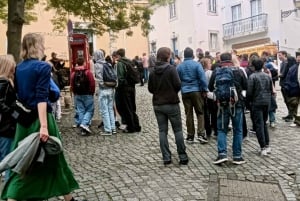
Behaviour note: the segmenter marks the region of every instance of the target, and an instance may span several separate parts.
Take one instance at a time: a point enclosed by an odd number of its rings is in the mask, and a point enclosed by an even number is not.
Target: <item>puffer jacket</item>
[[[256,71],[255,73],[251,74],[248,80],[247,94],[247,98],[250,103],[255,106],[270,105],[271,97],[273,89],[271,77],[265,73],[261,71]]]
[[[13,138],[15,134],[16,125],[16,121],[12,116],[13,111],[14,111],[16,99],[16,94],[14,89],[9,80],[8,80],[4,78],[0,78],[0,136],[2,137]]]

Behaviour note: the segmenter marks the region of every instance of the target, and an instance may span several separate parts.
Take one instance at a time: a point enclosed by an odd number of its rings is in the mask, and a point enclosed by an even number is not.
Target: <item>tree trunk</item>
[[[21,46],[22,30],[24,22],[24,18],[25,4],[26,0],[8,0],[8,28],[6,33],[7,37],[7,53],[13,55],[17,63],[21,60],[20,55]]]

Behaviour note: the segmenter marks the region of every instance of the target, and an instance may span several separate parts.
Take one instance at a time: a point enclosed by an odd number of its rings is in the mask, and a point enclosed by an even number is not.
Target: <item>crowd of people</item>
[[[294,127],[300,126],[300,118],[297,114],[300,98],[300,89],[299,85],[300,75],[299,67],[300,59],[300,54],[295,57],[290,56],[284,51],[279,51],[280,68],[275,64],[273,56],[266,52],[259,56],[257,53],[238,55],[236,51],[219,53],[214,57],[198,48],[195,58],[194,50],[188,47],[184,49],[183,59],[177,55],[173,55],[169,47],[160,47],[156,54],[137,56],[132,60],[127,58],[123,48],[116,50],[110,57],[101,49],[95,51],[91,61],[87,61],[82,57],[78,57],[71,72],[70,81],[70,89],[74,96],[74,128],[80,129],[81,136],[87,136],[92,133],[91,124],[94,115],[95,105],[95,93],[99,94],[97,102],[102,122],[98,127],[101,135],[109,136],[121,131],[123,134],[141,132],[142,128],[137,113],[135,85],[139,84],[143,87],[146,83],[148,90],[152,95],[153,110],[157,121],[159,140],[163,164],[168,165],[173,162],[168,140],[168,122],[170,121],[174,135],[180,165],[188,165],[189,159],[186,149],[186,145],[198,141],[204,145],[214,138],[217,140],[217,159],[212,163],[219,165],[229,160],[227,153],[227,134],[231,128],[233,132],[232,153],[232,163],[238,165],[245,163],[242,152],[243,139],[247,138],[249,131],[256,134],[261,156],[266,156],[271,153],[270,138],[268,128],[276,128],[276,94],[275,85],[278,80],[288,113],[283,119]],[[14,59],[11,55],[0,56],[0,167],[3,162],[10,164],[8,157],[11,150],[17,150],[19,142],[28,142],[28,137],[37,132],[41,142],[40,146],[49,143],[49,137],[60,141],[61,137],[57,124],[61,119],[60,91],[64,86],[58,70],[64,67],[64,61],[57,58],[55,53],[51,54],[51,59],[47,62],[44,53],[44,42],[41,35],[29,33],[24,36],[22,44],[22,61],[16,66]],[[1,197],[10,201],[18,200],[43,199],[63,195],[66,201],[76,201],[70,193],[79,187],[65,159],[63,152],[46,153],[44,163],[39,163],[35,156],[39,149],[35,149],[29,160],[29,170],[24,174],[19,174],[6,167],[5,184]],[[180,96],[185,110],[187,133],[184,137],[180,106]],[[248,129],[245,114],[250,111],[251,129]],[[195,126],[194,115],[197,119]]]

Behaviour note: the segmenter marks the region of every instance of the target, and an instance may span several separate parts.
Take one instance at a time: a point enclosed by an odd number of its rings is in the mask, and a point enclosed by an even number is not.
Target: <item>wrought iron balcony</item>
[[[243,36],[248,35],[254,34],[267,31],[268,27],[267,18],[267,14],[261,14],[254,16],[240,20],[231,22],[229,23],[223,24],[223,34],[224,40],[226,40]]]

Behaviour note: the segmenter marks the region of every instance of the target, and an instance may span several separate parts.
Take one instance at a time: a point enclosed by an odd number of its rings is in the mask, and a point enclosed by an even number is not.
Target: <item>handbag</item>
[[[23,126],[24,127],[28,128],[38,117],[38,111],[35,109],[30,109],[27,107],[22,103],[18,100],[16,100],[16,104],[14,112],[12,114],[13,118],[15,118],[17,122]]]

